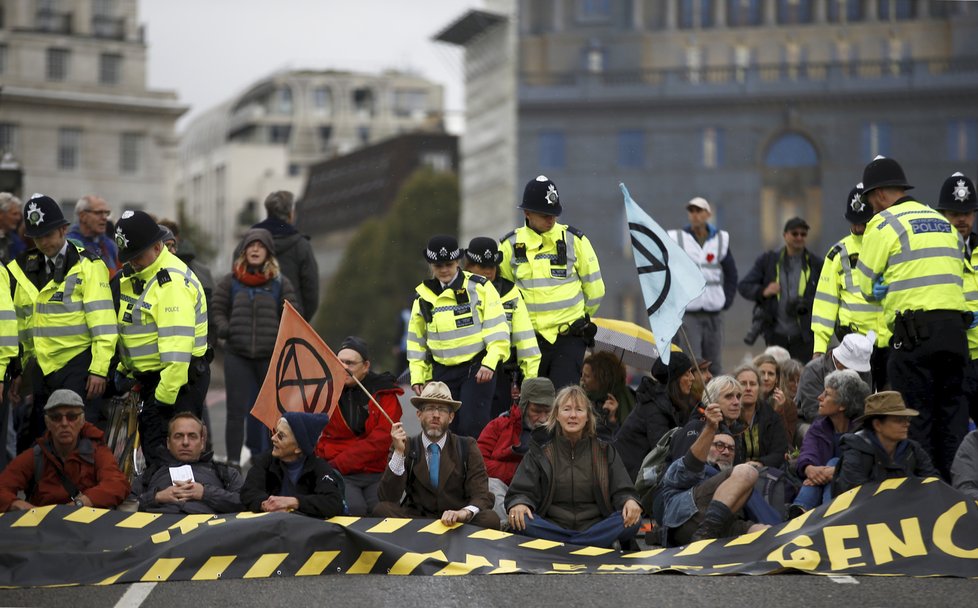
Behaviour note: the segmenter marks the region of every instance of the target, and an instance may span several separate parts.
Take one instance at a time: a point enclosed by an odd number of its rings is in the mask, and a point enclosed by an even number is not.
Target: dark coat
[[[763,332],[766,341],[770,343],[775,331],[779,297],[775,296],[764,298],[762,292],[768,284],[779,280],[779,260],[787,253],[783,246],[781,249],[768,251],[760,255],[747,275],[738,283],[738,290],[743,297],[755,303],[755,308],[761,308],[765,314],[766,321]],[[823,260],[806,249],[802,253],[802,273],[808,268],[809,276],[805,285],[802,298],[797,307],[795,317],[804,335],[811,336],[812,307]]]
[[[788,446],[788,438],[783,419],[772,407],[759,400],[755,409],[754,426],[758,428],[759,456],[755,459],[765,466],[779,468],[785,465]],[[747,454],[747,447],[746,434],[752,432],[748,430],[736,437],[738,455],[743,454],[746,460],[752,460]]]
[[[298,512],[321,519],[342,515],[344,497],[337,482],[338,476],[334,469],[323,459],[313,456],[307,456],[296,484],[296,497],[299,502]],[[281,461],[267,452],[253,459],[252,464],[240,493],[241,502],[248,509],[255,512],[261,512],[261,504],[272,495],[279,495],[287,472]]]
[[[844,435],[842,439],[842,458],[837,468],[833,482],[835,495],[866,483],[882,481],[886,479],[911,476],[918,477],[940,477],[939,473],[933,465],[930,457],[917,441],[909,440],[901,441],[897,446],[892,461],[871,430],[864,429],[857,432]]]
[[[276,342],[283,304],[287,300],[299,309],[296,293],[290,281],[284,275],[280,275],[281,285],[281,294],[278,302],[272,295],[272,280],[253,290],[254,298],[250,297],[252,292],[246,285],[241,285],[231,302],[233,274],[229,273],[221,279],[214,293],[212,318],[218,338],[227,340],[226,347],[239,356],[254,359],[265,359],[271,356]]]
[[[475,440],[467,440],[466,466],[458,462],[458,449],[456,442],[461,439],[449,431],[445,446],[441,452],[439,472],[439,488],[433,488],[430,481],[430,474],[424,453],[413,456],[413,471],[409,476],[408,471],[399,476],[394,474],[388,465],[383,472],[378,490],[379,501],[400,503],[402,495],[406,494],[404,506],[413,508],[425,516],[440,518],[444,511],[461,509],[470,504],[484,511],[492,510],[495,496],[488,489],[488,477],[483,459]],[[412,437],[407,448],[410,452],[416,440]],[[408,476],[413,480],[408,486]]]
[[[244,480],[236,468],[212,462],[212,453],[204,453],[197,462],[189,463],[193,471],[194,480],[204,486],[203,499],[178,503],[158,503],[155,497],[158,492],[172,485],[169,468],[186,464],[175,459],[170,452],[161,446],[158,457],[162,465],[154,471],[147,471],[133,480],[132,493],[138,500],[140,511],[178,514],[235,513],[243,510],[239,494]],[[222,472],[218,474],[217,467],[222,467]]]
[[[533,512],[546,518],[554,496],[556,475],[554,471],[556,444],[557,439],[553,433],[548,433],[543,429],[537,429],[533,434],[528,453],[521,462],[505,496],[505,508],[508,512],[514,505],[526,504]],[[614,511],[621,510],[628,499],[639,501],[633,484],[618,453],[612,445],[593,437],[580,440],[587,441],[586,452],[592,453],[592,442],[596,442],[596,446],[602,455],[601,459],[608,466],[606,475],[598,475],[593,479],[594,497],[602,516],[606,517]]]
[[[311,320],[318,308],[319,302],[319,275],[318,264],[308,237],[299,233],[294,226],[277,218],[270,217],[252,227],[268,230],[274,238],[275,255],[283,275],[288,278],[298,293],[298,298],[302,305],[301,314],[307,321]]]
[[[615,437],[614,445],[631,479],[635,479],[643,459],[655,446],[661,437],[670,430],[687,422],[688,416],[677,410],[668,396],[667,385],[660,383],[649,377],[643,377],[637,392],[636,407],[626,419]]]

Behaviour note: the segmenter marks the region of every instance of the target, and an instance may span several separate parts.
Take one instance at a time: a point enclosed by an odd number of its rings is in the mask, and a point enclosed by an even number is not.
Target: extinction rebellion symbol
[[[326,412],[332,401],[334,386],[332,375],[326,362],[308,341],[301,338],[292,337],[285,342],[275,365],[276,399],[278,410],[282,413],[296,409],[285,404],[302,404],[302,410],[309,413]]]

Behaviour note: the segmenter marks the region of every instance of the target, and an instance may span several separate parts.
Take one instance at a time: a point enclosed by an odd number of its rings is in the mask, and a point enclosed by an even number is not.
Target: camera
[[[764,330],[768,320],[768,315],[761,307],[754,307],[751,325],[743,339],[745,344],[749,345],[753,345]]]

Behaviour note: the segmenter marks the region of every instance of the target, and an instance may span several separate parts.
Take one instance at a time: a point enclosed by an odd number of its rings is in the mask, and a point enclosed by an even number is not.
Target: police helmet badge
[[[484,253],[484,257],[483,259],[487,261],[491,261],[494,257],[493,253],[490,249],[486,249]]]
[[[852,198],[849,205],[853,212],[857,213],[861,213],[865,207],[865,203],[861,199],[860,195],[857,193]]]
[[[445,247],[441,247],[439,251],[439,256],[444,258],[449,256],[448,255],[448,251]]]
[[[115,240],[117,244],[120,249],[128,249],[129,241],[125,234],[122,230],[121,227],[117,227],[115,235]]]
[[[27,209],[26,217],[28,222],[35,226],[40,225],[44,220],[44,212],[38,207],[37,202],[31,201]]]
[[[557,190],[553,184],[550,184],[546,193],[545,197],[547,204],[552,206],[557,204],[559,199]]]
[[[970,198],[971,194],[965,180],[962,179],[957,181],[953,190],[953,195],[955,200],[962,202],[966,201]]]

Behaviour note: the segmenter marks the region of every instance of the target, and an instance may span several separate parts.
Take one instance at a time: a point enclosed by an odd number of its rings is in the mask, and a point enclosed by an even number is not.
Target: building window
[[[99,65],[99,81],[101,84],[112,85],[119,84],[121,77],[121,72],[122,56],[117,54],[101,54]]]
[[[393,93],[393,107],[395,115],[399,117],[406,117],[418,119],[423,118],[425,114],[427,103],[427,91],[423,90],[395,90]]]
[[[269,142],[275,144],[285,144],[289,143],[291,132],[291,125],[271,125],[269,128]]]
[[[76,128],[60,128],[58,135],[58,141],[57,164],[58,168],[64,170],[73,170],[78,168],[80,151],[81,130]]]
[[[769,146],[765,159],[765,165],[772,167],[794,168],[818,165],[818,154],[811,142],[804,136],[798,133],[787,133],[782,135]]]
[[[0,74],[6,73],[7,55],[7,44],[0,44]]]
[[[915,14],[914,7],[914,2],[911,0],[879,0],[879,16],[880,20],[908,20],[914,18]]]
[[[888,156],[890,153],[890,126],[888,123],[876,122],[870,122],[863,125],[862,130],[861,146],[863,158],[869,160],[874,158],[878,155]]]
[[[320,147],[320,152],[325,152],[329,151],[330,144],[331,132],[332,128],[328,125],[323,125],[318,128],[319,139]]]
[[[696,83],[700,82],[701,76],[701,69],[703,62],[703,52],[701,48],[697,46],[690,46],[686,48],[685,57],[687,70],[686,74],[688,83]]]
[[[640,130],[625,130],[618,133],[618,165],[622,168],[643,168],[645,159],[645,133]]]
[[[370,139],[370,128],[366,126],[359,126],[358,129],[358,135],[359,141],[361,145],[365,145],[369,143]]]
[[[828,20],[835,23],[844,22],[857,22],[863,20],[863,0],[828,0],[827,13]]]
[[[592,38],[585,50],[584,60],[586,72],[593,74],[599,74],[603,72],[605,68],[605,51],[600,40]]]
[[[722,129],[711,127],[703,128],[702,137],[702,164],[703,168],[712,169],[722,166],[723,162],[723,151],[724,133]]]
[[[276,103],[276,109],[279,114],[292,114],[293,110],[293,100],[291,88],[287,86],[283,86],[278,91]]]
[[[46,75],[48,81],[63,81],[67,79],[70,59],[70,53],[69,49],[53,48],[47,49]]]
[[[332,112],[332,94],[330,88],[324,86],[322,87],[318,87],[313,90],[313,105],[317,114],[329,116]]]
[[[704,28],[708,28],[713,27],[715,10],[714,11],[715,0],[681,0],[679,18],[679,27],[683,29]]]
[[[544,131],[538,134],[538,163],[541,169],[560,169],[565,167],[565,138],[563,132],[553,131]]]
[[[811,0],[778,0],[777,19],[779,24],[786,25],[790,25],[807,24],[812,22],[812,4]]]
[[[17,126],[10,123],[0,123],[0,156],[6,153],[10,153],[16,156],[17,150]]]
[[[144,138],[143,134],[135,133],[123,133],[120,138],[120,172],[126,174],[133,174],[138,172],[140,167],[141,161]]]
[[[948,123],[947,139],[948,161],[967,161],[972,162],[978,160],[978,120],[970,119],[966,120],[953,120]]]
[[[38,31],[71,34],[71,13],[62,11],[59,0],[38,0],[35,16],[35,25]]]
[[[610,20],[612,12],[612,4],[611,0],[577,0],[577,20],[583,22],[606,22]]]
[[[730,26],[748,27],[749,26],[759,26],[762,22],[762,7],[761,0],[727,0],[727,21]]]
[[[360,119],[368,119],[374,117],[374,98],[373,91],[368,88],[358,88],[353,91],[353,102],[356,115]]]
[[[297,163],[290,163],[288,166],[288,175],[294,177],[300,175],[301,171],[301,166]]]

